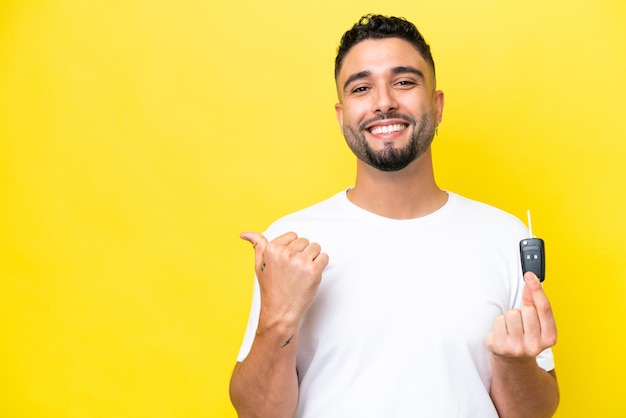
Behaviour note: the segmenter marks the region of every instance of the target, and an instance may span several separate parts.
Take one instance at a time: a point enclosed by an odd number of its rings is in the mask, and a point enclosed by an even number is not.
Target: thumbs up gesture
[[[259,284],[261,296],[261,321],[268,326],[285,321],[289,325],[297,324],[313,301],[322,278],[322,272],[328,263],[329,259],[327,254],[322,252],[319,244],[309,242],[307,238],[299,237],[293,232],[286,233],[269,242],[263,235],[255,232],[246,232],[241,234],[241,238],[252,243],[255,251],[255,269]]]

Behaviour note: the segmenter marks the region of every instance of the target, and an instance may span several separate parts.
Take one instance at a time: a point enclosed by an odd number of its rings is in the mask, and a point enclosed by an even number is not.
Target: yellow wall
[[[626,287],[626,130],[625,126],[626,6],[622,0],[501,2],[496,0],[396,1],[381,7],[380,2],[351,0],[183,1],[122,0],[94,2],[75,0],[3,0],[0,13],[0,416],[13,418],[158,417],[233,417],[226,388],[245,323],[251,290],[252,250],[237,237],[242,230],[262,230],[276,217],[319,200],[351,184],[355,165],[334,121],[332,64],[339,37],[361,14],[372,11],[404,16],[417,23],[433,45],[440,87],[446,92],[446,108],[434,149],[440,186],[501,207],[525,219],[526,208],[532,208],[535,232],[547,241],[548,269],[546,286],[556,311],[561,339],[555,349],[563,399],[558,417],[614,417],[622,414],[622,378],[626,373],[625,351]]]

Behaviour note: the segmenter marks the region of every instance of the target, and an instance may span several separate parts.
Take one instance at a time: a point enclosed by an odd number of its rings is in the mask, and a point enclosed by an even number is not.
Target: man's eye
[[[364,92],[368,90],[368,87],[364,86],[359,86],[361,87],[357,87],[352,90],[352,93],[359,93]]]
[[[402,80],[398,82],[395,84],[402,87],[408,86],[411,86],[416,84],[415,82],[407,80]]]

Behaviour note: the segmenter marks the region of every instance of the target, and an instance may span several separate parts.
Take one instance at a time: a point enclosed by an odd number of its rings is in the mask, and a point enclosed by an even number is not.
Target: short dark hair
[[[335,79],[337,79],[346,54],[348,53],[350,49],[363,40],[372,39],[397,38],[404,39],[413,45],[423,58],[431,67],[434,77],[435,73],[435,67],[429,46],[422,35],[412,23],[403,18],[373,14],[368,14],[361,17],[357,23],[349,30],[342,37],[339,45],[335,62]]]

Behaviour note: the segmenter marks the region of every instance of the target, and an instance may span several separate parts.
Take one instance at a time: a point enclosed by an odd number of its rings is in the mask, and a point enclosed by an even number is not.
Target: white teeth
[[[371,128],[370,132],[373,134],[389,134],[391,133],[400,131],[405,129],[407,125],[399,124],[393,124],[395,125],[376,126],[372,128]]]

